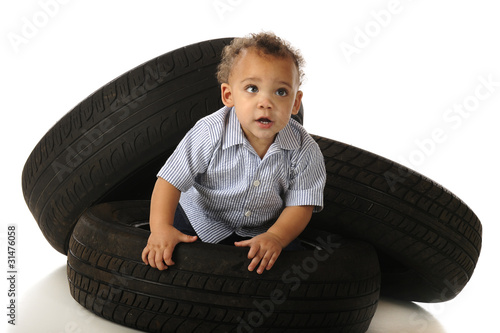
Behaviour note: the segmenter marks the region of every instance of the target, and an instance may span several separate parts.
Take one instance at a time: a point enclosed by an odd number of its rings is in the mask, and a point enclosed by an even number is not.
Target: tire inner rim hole
[[[137,222],[132,225],[133,227],[145,230],[150,231],[150,226],[149,221],[140,221],[142,222]]]

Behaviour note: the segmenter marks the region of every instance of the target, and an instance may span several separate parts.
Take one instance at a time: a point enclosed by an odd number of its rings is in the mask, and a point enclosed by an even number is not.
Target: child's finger
[[[270,270],[273,266],[277,259],[279,255],[279,253],[274,253],[268,263],[266,267],[266,270]]]
[[[184,234],[182,234],[180,241],[183,242],[188,243],[195,242],[197,240],[197,236],[191,236]]]
[[[263,255],[259,256],[258,256],[261,249],[260,245],[258,243],[256,244],[252,244],[248,253],[248,259],[252,259],[252,258],[260,260],[261,259]]]
[[[156,268],[160,270],[165,270],[163,269],[167,268],[167,267],[164,262],[162,254],[160,251],[157,251],[155,257],[155,262]]]
[[[148,263],[151,267],[156,268],[156,263],[155,256],[156,258],[155,252],[154,250],[150,250],[148,253],[148,255],[147,259]]]
[[[257,273],[260,274],[262,274],[266,268],[269,261],[269,258],[265,256],[261,260],[259,268],[257,269]]]
[[[149,264],[148,261],[149,248],[147,247],[146,246],[143,250],[141,257],[144,263],[147,265]]]
[[[167,247],[163,252],[162,262],[165,262],[166,266],[167,264],[166,268],[168,268],[168,266],[172,266],[175,264],[172,259],[173,249],[174,248]]]
[[[248,258],[253,260],[249,264],[248,269],[249,271],[253,271],[258,265],[259,267],[256,273],[262,274],[268,262],[270,257],[269,252],[264,249],[257,244],[257,245],[252,246],[248,252]]]
[[[257,271],[258,274],[262,274],[265,270],[270,270],[273,266],[277,259],[281,251],[273,252],[275,251],[267,251],[262,257],[261,262],[260,260],[260,265]]]
[[[258,266],[260,262],[260,258],[256,257],[254,257],[248,267],[248,270],[251,271],[252,271]]]
[[[238,241],[240,242],[235,242],[234,245],[238,247],[250,247],[250,249],[247,256],[248,259],[252,259],[256,256],[260,249],[260,246],[257,242],[257,244],[252,240],[254,239],[248,239],[250,240]]]
[[[235,242],[234,243],[235,246],[240,247],[246,247],[251,245],[251,239],[249,239],[247,240]]]

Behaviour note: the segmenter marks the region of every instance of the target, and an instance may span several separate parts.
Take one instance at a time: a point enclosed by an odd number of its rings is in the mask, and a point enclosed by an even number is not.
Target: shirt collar
[[[292,150],[299,149],[300,147],[299,137],[297,135],[296,131],[294,131],[293,124],[294,120],[290,119],[286,126],[278,133],[275,139],[275,143],[281,148],[287,150]]]
[[[242,129],[238,119],[235,113],[234,107],[230,108],[226,107],[228,114],[226,117],[226,130],[223,139],[222,145],[222,149],[226,149],[230,147],[235,145],[244,144],[246,140]]]
[[[236,115],[234,107],[230,108],[225,107],[228,109],[228,114],[226,118],[226,129],[222,144],[222,149],[226,149],[235,145],[245,144],[247,140],[242,129],[239,121]],[[294,130],[292,124],[293,120],[290,120],[284,128],[278,133],[272,146],[287,150],[294,150],[300,148],[300,143],[297,137],[294,133]]]

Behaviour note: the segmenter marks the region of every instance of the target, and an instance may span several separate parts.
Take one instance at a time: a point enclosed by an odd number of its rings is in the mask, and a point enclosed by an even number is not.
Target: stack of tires
[[[163,272],[142,264],[141,254],[149,235],[149,200],[158,171],[184,135],[197,120],[221,107],[219,86],[214,76],[222,48],[230,42],[230,38],[207,41],[177,49],[140,65],[102,87],[79,104],[51,128],[31,153],[23,170],[22,185],[26,202],[45,237],[54,248],[68,257],[67,268],[70,291],[75,300],[92,312],[117,323],[148,332],[325,332],[366,332],[375,311],[380,294],[399,299],[424,302],[442,302],[454,298],[469,281],[477,262],[481,246],[481,223],[469,207],[454,195],[428,178],[375,154],[330,139],[314,136],[324,155],[327,171],[324,211],[315,215],[301,238],[306,250],[283,252],[273,269],[261,275],[248,271],[247,249],[199,242],[178,245],[174,253],[176,265]],[[302,109],[296,120],[302,122]]]

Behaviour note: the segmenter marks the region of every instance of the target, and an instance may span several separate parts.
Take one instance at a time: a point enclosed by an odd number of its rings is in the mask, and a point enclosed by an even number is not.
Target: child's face
[[[259,152],[258,148],[266,149],[272,144],[277,133],[283,129],[289,121],[292,114],[297,114],[300,107],[302,92],[298,90],[299,86],[299,73],[292,59],[288,58],[280,58],[264,54],[255,49],[251,48],[243,51],[235,61],[230,74],[228,82],[221,85],[222,100],[227,107],[235,106],[235,111],[245,135],[254,148]]]

